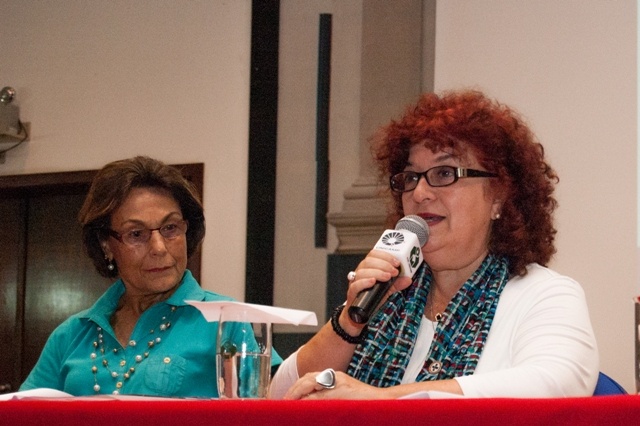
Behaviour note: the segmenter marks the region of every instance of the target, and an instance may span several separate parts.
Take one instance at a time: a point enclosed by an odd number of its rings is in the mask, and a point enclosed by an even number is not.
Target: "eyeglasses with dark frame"
[[[390,187],[395,192],[406,192],[414,190],[417,186],[421,176],[424,177],[428,184],[432,187],[442,187],[452,185],[461,178],[482,177],[493,178],[498,176],[497,174],[490,172],[467,168],[448,166],[437,166],[422,172],[406,171],[395,174],[390,177]]]
[[[147,244],[151,237],[152,231],[158,231],[165,240],[172,240],[185,234],[188,228],[188,220],[181,220],[164,224],[163,226],[151,229],[147,228],[133,229],[121,234],[109,228],[106,229],[108,234],[120,242],[132,246],[141,246]]]

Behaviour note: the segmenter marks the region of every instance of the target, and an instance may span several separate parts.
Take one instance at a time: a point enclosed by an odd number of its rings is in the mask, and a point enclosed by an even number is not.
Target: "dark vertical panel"
[[[19,373],[21,358],[21,345],[16,343],[21,342],[23,313],[21,300],[22,295],[24,260],[24,231],[25,227],[24,212],[24,202],[17,198],[3,201],[0,205],[0,278],[0,302],[0,393],[16,391],[21,381]]]
[[[332,14],[320,14],[319,21],[318,62],[317,89],[316,134],[316,182],[315,227],[315,247],[326,247],[327,241],[327,223],[329,172],[329,123],[331,56]]]
[[[246,273],[245,298],[247,302],[268,305],[273,305],[275,216],[277,118],[279,20],[279,0],[252,0],[251,65],[249,137],[248,190]]]

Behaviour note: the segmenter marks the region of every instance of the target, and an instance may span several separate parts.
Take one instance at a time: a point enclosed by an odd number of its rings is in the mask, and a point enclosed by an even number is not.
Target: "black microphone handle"
[[[348,313],[352,321],[359,324],[363,324],[367,323],[374,312],[397,277],[392,277],[389,281],[385,282],[376,281],[376,283],[370,288],[361,291],[348,309]]]

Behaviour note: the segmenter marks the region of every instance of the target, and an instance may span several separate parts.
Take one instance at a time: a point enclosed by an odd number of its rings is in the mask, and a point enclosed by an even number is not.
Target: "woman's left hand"
[[[314,372],[306,374],[295,383],[285,394],[284,399],[353,399],[384,399],[385,388],[379,388],[363,383],[340,371],[335,371],[335,387],[330,389],[326,388],[317,382],[316,378],[322,372]]]

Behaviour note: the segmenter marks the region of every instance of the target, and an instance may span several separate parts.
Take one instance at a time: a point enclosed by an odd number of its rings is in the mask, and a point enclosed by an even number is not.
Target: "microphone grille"
[[[397,230],[406,230],[415,234],[418,238],[420,246],[424,246],[428,240],[429,234],[429,230],[428,226],[426,222],[422,217],[415,215],[407,215],[398,221],[395,228]]]

